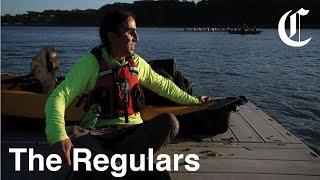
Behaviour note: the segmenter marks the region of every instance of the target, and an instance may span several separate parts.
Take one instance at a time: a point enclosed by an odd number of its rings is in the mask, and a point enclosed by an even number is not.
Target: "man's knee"
[[[171,126],[173,130],[174,129],[175,130],[175,134],[177,135],[179,131],[179,126],[180,128],[179,122],[175,116],[176,115],[174,115],[171,113],[169,113]]]
[[[160,120],[164,127],[165,126],[167,130],[168,128],[171,133],[172,131],[174,135],[177,135],[179,131],[179,122],[175,116],[171,113],[167,113],[160,115],[161,116]]]

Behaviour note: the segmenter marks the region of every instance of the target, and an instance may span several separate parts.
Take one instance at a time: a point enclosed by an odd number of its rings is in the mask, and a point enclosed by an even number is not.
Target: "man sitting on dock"
[[[191,96],[177,87],[173,82],[161,76],[154,72],[146,61],[134,52],[135,46],[138,41],[137,29],[134,15],[128,12],[119,10],[107,11],[99,30],[102,45],[97,47],[77,61],[70,71],[66,76],[65,80],[60,83],[48,98],[45,109],[46,117],[46,133],[48,141],[55,151],[59,152],[69,166],[72,164],[70,156],[73,147],[79,147],[91,149],[92,154],[104,153],[139,154],[147,154],[148,148],[153,148],[155,153],[168,143],[178,134],[179,128],[179,123],[173,114],[162,114],[147,122],[143,122],[139,113],[143,104],[143,95],[141,91],[141,85],[164,97],[165,97],[179,104],[188,105],[198,105],[205,101],[203,96],[198,98]],[[78,95],[89,92],[88,100],[89,106],[98,105],[101,109],[100,116],[95,124],[93,128],[86,129],[78,126],[74,126],[65,128],[64,112],[66,108]],[[86,179],[87,172],[73,172],[70,178]]]

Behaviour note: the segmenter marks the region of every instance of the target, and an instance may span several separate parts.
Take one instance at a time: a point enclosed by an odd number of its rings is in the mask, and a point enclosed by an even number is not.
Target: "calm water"
[[[276,29],[265,29],[261,35],[253,36],[230,35],[226,33],[215,33],[205,32],[199,33],[185,32],[181,29],[160,28],[139,28],[138,32],[141,39],[136,52],[147,60],[169,58],[176,58],[179,67],[194,84],[194,95],[228,96],[245,95],[256,105],[260,107],[269,115],[319,153],[320,149],[320,30],[302,30],[302,40],[312,36],[311,42],[303,48],[292,48],[287,46],[280,41]],[[94,27],[2,27],[1,38],[1,54],[2,72],[6,71],[26,74],[30,71],[29,66],[32,59],[39,50],[41,45],[49,43],[54,45],[60,54],[62,61],[62,74],[66,73],[75,62],[79,58],[93,47],[99,43],[98,34],[98,29]]]

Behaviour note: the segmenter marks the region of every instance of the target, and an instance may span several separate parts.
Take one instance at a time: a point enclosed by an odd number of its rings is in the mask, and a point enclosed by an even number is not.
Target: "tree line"
[[[105,11],[110,8],[118,8],[128,10],[132,12],[136,15],[138,26],[151,27],[231,27],[244,25],[253,26],[260,28],[268,28],[277,27],[278,22],[282,15],[292,9],[292,13],[302,8],[310,10],[309,15],[302,17],[301,28],[320,28],[320,12],[317,7],[320,7],[320,1],[316,0],[306,0],[303,2],[296,0],[270,0],[266,1],[248,0],[237,1],[231,0],[203,0],[197,3],[186,1],[183,2],[175,0],[172,1],[136,1],[133,3],[117,3],[105,5],[98,9],[93,9],[81,10],[77,9],[71,10],[46,10],[42,12],[30,12],[13,16],[8,14],[1,16],[1,25],[20,25],[43,26],[99,26],[100,21]]]

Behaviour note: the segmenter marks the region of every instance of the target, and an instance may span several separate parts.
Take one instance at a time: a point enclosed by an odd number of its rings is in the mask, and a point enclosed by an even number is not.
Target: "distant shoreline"
[[[133,12],[136,16],[136,20],[139,27],[154,27],[197,28],[201,27],[220,28],[248,27],[257,28],[277,28],[279,20],[284,14],[290,10],[294,13],[298,11],[302,7],[310,12],[307,16],[303,17],[301,27],[311,29],[319,29],[320,25],[318,22],[320,18],[320,12],[314,8],[319,6],[319,0],[309,0],[305,2],[294,2],[289,0],[277,1],[276,0],[270,1],[257,2],[253,0],[235,1],[224,1],[220,0],[214,1],[198,1],[198,3],[188,1],[169,0],[165,1],[136,1],[133,3],[121,3],[107,4],[97,9],[90,9],[82,10],[78,9],[70,10],[45,10],[42,12],[28,11],[24,14],[13,15],[7,14],[1,16],[1,26],[47,26],[70,27],[95,27],[99,25],[106,10],[115,8],[124,9]]]
[[[94,27],[99,28],[99,26],[72,26],[64,25],[66,26],[56,25],[0,25],[3,27]],[[191,27],[173,26],[139,26],[138,24],[138,28],[207,28],[207,26]],[[257,29],[277,29],[277,27],[257,27]],[[305,28],[301,27],[301,29],[320,29],[320,28],[314,27],[316,28]],[[227,28],[225,27],[218,27],[221,28]],[[232,27],[236,27],[234,26],[229,26]],[[210,25],[209,28],[211,28]]]

